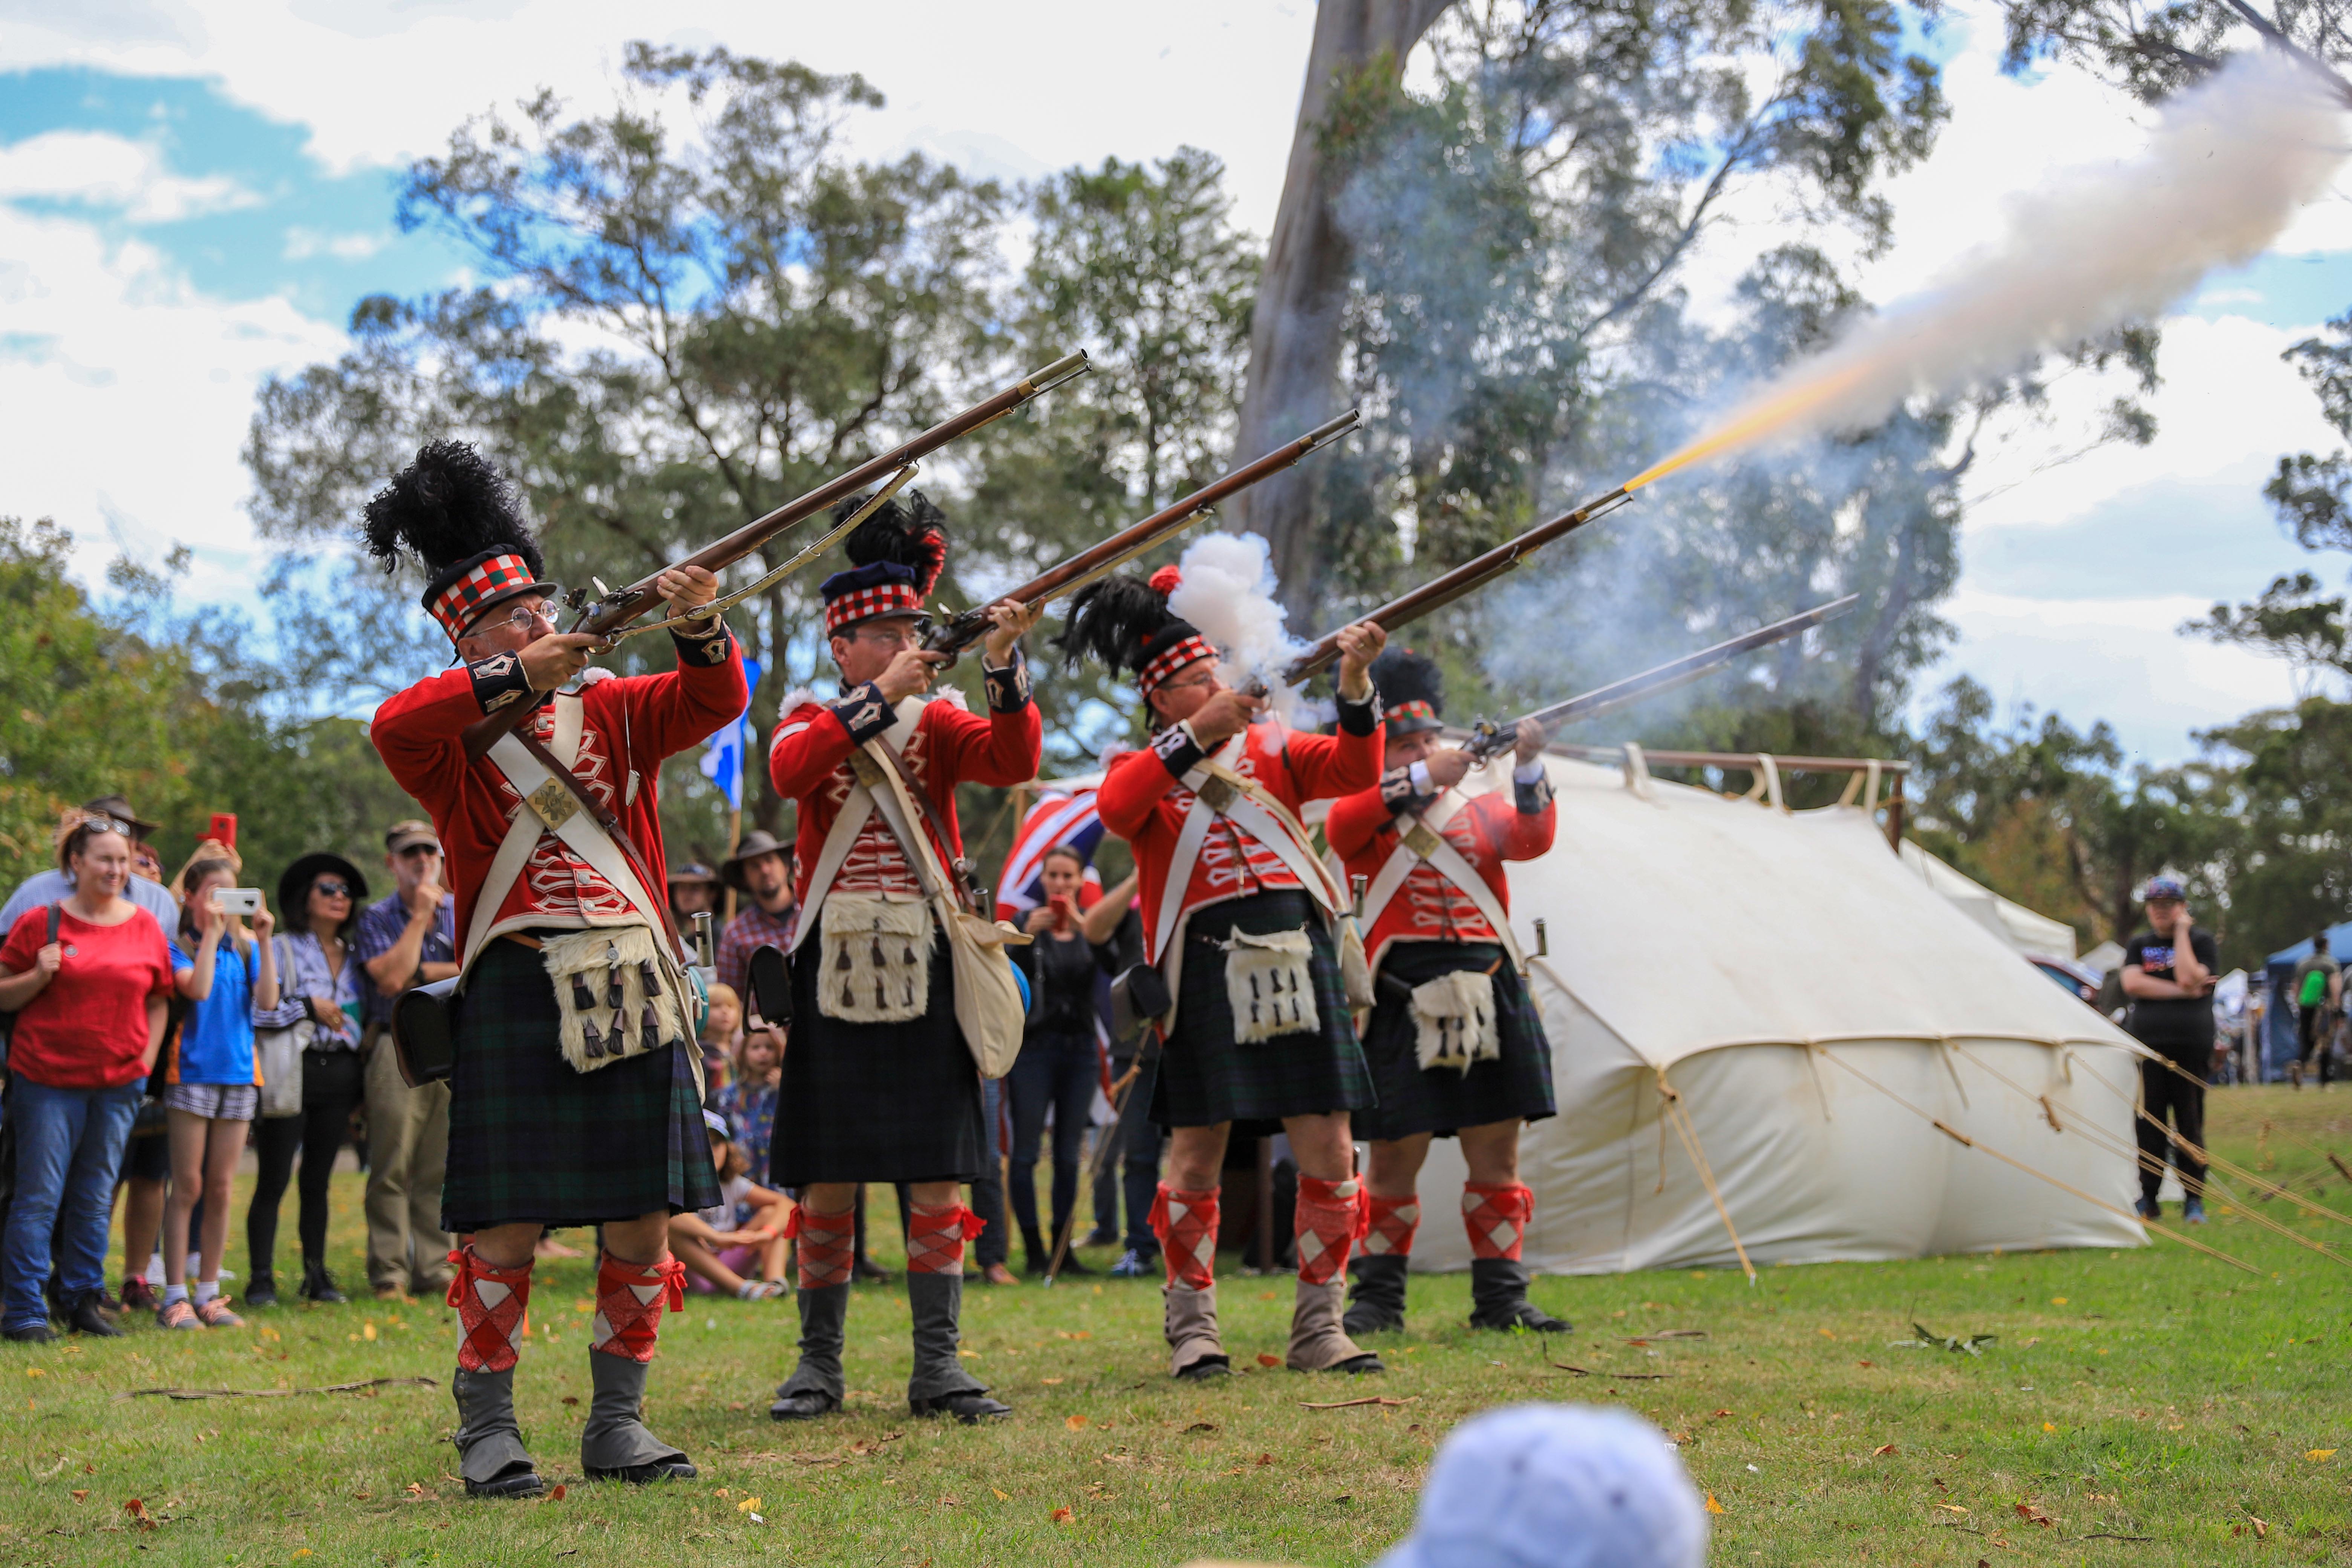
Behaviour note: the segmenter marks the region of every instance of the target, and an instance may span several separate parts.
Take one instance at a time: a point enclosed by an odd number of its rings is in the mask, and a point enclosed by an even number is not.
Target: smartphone
[[[260,889],[249,889],[220,888],[213,890],[213,906],[223,913],[250,916],[258,912],[262,906],[262,893]]]
[[[236,847],[237,818],[235,813],[213,813],[205,837],[218,842],[232,850]]]

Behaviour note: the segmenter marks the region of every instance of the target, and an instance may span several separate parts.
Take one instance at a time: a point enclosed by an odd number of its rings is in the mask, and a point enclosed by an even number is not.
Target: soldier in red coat
[[[993,606],[982,656],[987,717],[927,693],[944,655],[921,651],[925,601],[945,564],[945,519],[919,491],[886,503],[845,541],[852,567],[821,584],[831,649],[844,689],[832,702],[805,701],[780,719],[769,762],[776,790],[797,803],[797,918],[792,940],[793,1032],[783,1063],[770,1162],[772,1184],[798,1189],[800,1360],[770,1409],[777,1421],[816,1418],[840,1407],[857,1184],[882,1182],[909,1184],[908,1287],[915,1352],[908,1398],[915,1415],[948,1414],[968,1424],[1009,1414],[958,1357],[963,1248],[981,1225],[961,1201],[961,1185],[983,1173],[987,1149],[976,1063],[956,1019],[950,945],[929,900],[940,878],[959,875],[963,855],[953,795],[960,782],[1009,787],[1034,777],[1043,731],[1018,645],[1036,616],[1012,600]]]
[[[663,1310],[682,1306],[683,1269],[667,1251],[669,1217],[719,1201],[701,1116],[700,1056],[684,961],[666,908],[657,793],[660,762],[740,718],[747,700],[742,658],[722,619],[698,612],[717,595],[717,579],[702,568],[672,568],[657,580],[674,618],[675,670],[622,679],[583,669],[595,638],[556,632],[540,552],[506,483],[469,446],[430,444],[367,506],[367,542],[388,565],[410,552],[433,573],[423,599],[461,661],[383,703],[371,736],[394,779],[428,809],[444,848],[462,939],[442,1227],[470,1235],[448,1292],[463,1330],[452,1388],[462,1419],[455,1439],[468,1496],[529,1496],[545,1489],[515,1422],[511,1385],[538,1238],[550,1226],[601,1226],[603,1245],[587,1353],[593,1394],[580,1436],[586,1474],[640,1482],[696,1475],[683,1452],[650,1434],[639,1415]],[[483,753],[467,750],[466,731],[523,706],[532,714]]]
[[[1349,1339],[1340,1323],[1346,1258],[1360,1226],[1363,1190],[1354,1173],[1349,1119],[1374,1098],[1342,979],[1334,919],[1343,901],[1297,818],[1305,802],[1349,794],[1376,782],[1381,744],[1377,699],[1367,672],[1386,635],[1369,622],[1340,632],[1338,734],[1299,734],[1265,716],[1264,700],[1229,688],[1218,675],[1218,652],[1166,605],[1178,573],[1166,567],[1148,582],[1112,577],[1077,596],[1062,645],[1073,659],[1084,653],[1135,673],[1156,734],[1148,746],[1111,763],[1097,795],[1105,827],[1130,842],[1140,876],[1147,954],[1164,976],[1173,1006],[1159,1022],[1161,1043],[1151,1118],[1172,1130],[1171,1152],[1152,1215],[1166,1261],[1165,1326],[1173,1376],[1196,1379],[1229,1371],[1217,1324],[1213,1268],[1223,1158],[1234,1123],[1280,1123],[1300,1170],[1295,1226],[1298,1276],[1287,1363],[1297,1370],[1381,1371],[1380,1362]]]
[[[1362,915],[1378,998],[1364,1038],[1379,1103],[1356,1118],[1356,1134],[1370,1140],[1369,1224],[1345,1326],[1355,1334],[1402,1329],[1409,1256],[1420,1216],[1416,1180],[1433,1137],[1459,1137],[1468,1171],[1461,1209],[1472,1247],[1474,1327],[1562,1331],[1570,1326],[1533,1305],[1520,1250],[1534,1195],[1517,1178],[1517,1142],[1522,1123],[1555,1114],[1549,1047],[1522,976],[1522,958],[1510,929],[1505,861],[1537,858],[1554,842],[1556,810],[1540,757],[1544,732],[1529,721],[1516,735],[1511,789],[1465,798],[1455,789],[1469,771],[1467,753],[1439,743],[1443,695],[1438,668],[1428,658],[1402,649],[1387,652],[1372,669],[1384,703],[1385,769],[1377,784],[1334,803],[1325,822],[1327,841],[1350,877],[1367,879]]]

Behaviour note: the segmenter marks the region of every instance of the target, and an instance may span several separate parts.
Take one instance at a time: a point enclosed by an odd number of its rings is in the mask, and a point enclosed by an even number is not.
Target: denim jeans
[[[8,1216],[5,1247],[5,1303],[0,1305],[0,1326],[14,1331],[47,1321],[44,1291],[51,1269],[51,1237],[55,1231],[63,1292],[68,1300],[103,1289],[112,1192],[127,1139],[144,1089],[142,1081],[111,1089],[49,1088],[17,1076],[10,1089],[9,1119],[16,1137],[16,1191]]]
[[[1060,1036],[1031,1033],[1005,1080],[1013,1128],[1007,1194],[1012,1215],[1023,1236],[1030,1268],[1042,1270],[1076,1202],[1083,1145],[1099,1079],[1099,1057],[1092,1036]],[[1051,1230],[1039,1233],[1034,1175],[1049,1108],[1054,1121]]]

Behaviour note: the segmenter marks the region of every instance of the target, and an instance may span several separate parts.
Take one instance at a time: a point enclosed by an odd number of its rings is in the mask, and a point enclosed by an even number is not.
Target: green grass
[[[1579,1324],[1566,1343],[1467,1332],[1465,1279],[1415,1279],[1410,1334],[1381,1343],[1390,1374],[1363,1383],[1307,1378],[1255,1364],[1284,1346],[1289,1281],[1228,1277],[1222,1305],[1240,1375],[1216,1386],[1173,1385],[1163,1374],[1154,1286],[1115,1280],[969,1292],[966,1344],[1016,1416],[979,1430],[909,1420],[903,1403],[906,1311],[901,1289],[860,1287],[852,1314],[849,1409],[814,1426],[772,1426],[763,1410],[793,1352],[791,1307],[697,1300],[666,1328],[649,1405],[653,1425],[702,1466],[699,1483],[648,1491],[582,1484],[576,1453],[590,1274],[585,1263],[541,1264],[519,1390],[526,1435],[566,1497],[526,1504],[467,1504],[453,1477],[452,1409],[442,1388],[194,1404],[117,1395],[152,1386],[275,1388],[411,1375],[446,1380],[455,1349],[449,1312],[436,1301],[257,1311],[247,1330],[0,1350],[0,1403],[12,1426],[0,1456],[0,1563],[1174,1563],[1196,1557],[1360,1563],[1407,1530],[1430,1452],[1450,1426],[1486,1405],[1538,1396],[1622,1403],[1676,1435],[1696,1479],[1717,1500],[1716,1563],[2184,1564],[2345,1562],[2352,1552],[2347,1271],[2231,1213],[2200,1234],[2260,1269],[2249,1276],[2177,1247],[1767,1269],[1759,1287],[1720,1271],[1538,1281],[1538,1299]],[[2346,1207],[2346,1187],[2316,1153],[2257,1133],[2264,1118],[2352,1157],[2352,1093],[2218,1090],[2211,1103],[2220,1149]],[[1915,1318],[1941,1333],[1999,1335],[1981,1357],[1891,1347]],[[362,1279],[356,1181],[340,1182],[334,1238],[343,1278]],[[1299,1404],[1378,1393],[1407,1404],[1309,1412]],[[1545,1364],[1550,1358],[1657,1382],[1578,1378]],[[2352,1240],[2345,1227],[2305,1220],[2300,1233]],[[134,1496],[159,1523],[142,1530],[123,1507]],[[1708,1337],[1625,1342],[1671,1329]]]

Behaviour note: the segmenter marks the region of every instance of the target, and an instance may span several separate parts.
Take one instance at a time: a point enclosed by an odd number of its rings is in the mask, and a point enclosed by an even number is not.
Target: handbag
[[[260,1080],[258,1115],[265,1120],[299,1116],[303,1109],[303,1053],[316,1038],[316,1026],[307,1018],[286,1027],[256,1030],[255,1041],[256,1067]]]

